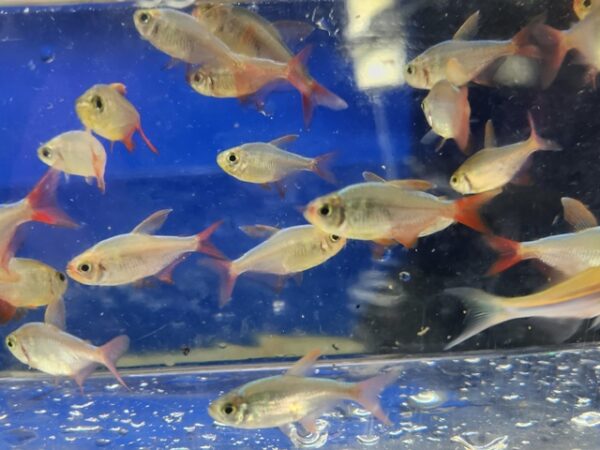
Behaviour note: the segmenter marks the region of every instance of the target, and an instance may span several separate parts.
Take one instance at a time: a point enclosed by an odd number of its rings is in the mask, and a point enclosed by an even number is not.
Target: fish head
[[[469,194],[473,193],[472,190],[472,186],[467,172],[459,169],[451,176],[450,181],[450,186],[456,191],[462,194]]]
[[[55,165],[58,158],[58,153],[48,142],[38,148],[37,153],[39,159],[47,165],[51,167]]]
[[[147,39],[151,37],[156,34],[160,26],[159,24],[160,20],[160,9],[139,9],[134,12],[133,18],[134,24],[138,32],[143,38]]]
[[[404,71],[404,76],[406,81],[411,87],[419,89],[426,89],[430,88],[430,73],[425,60],[421,57],[417,57],[406,64]]]
[[[68,281],[66,275],[62,272],[54,270],[51,270],[49,280],[49,284],[51,292],[55,298],[62,298],[67,289],[68,285]]]
[[[110,122],[110,98],[112,89],[107,85],[95,85],[82,94],[76,101],[75,106],[76,114],[87,129],[94,129],[106,122]]]
[[[246,153],[243,148],[238,146],[221,152],[217,155],[217,163],[222,170],[231,175],[235,176],[241,173],[245,168],[247,164],[245,157]]]
[[[86,252],[81,255],[76,257],[69,262],[66,269],[68,275],[77,282],[88,285],[96,285],[101,279],[105,270],[103,264],[97,260],[91,252]]]
[[[309,203],[304,212],[304,216],[306,220],[321,230],[338,236],[338,232],[343,228],[345,219],[345,211],[342,199],[338,194],[331,194],[316,199]]]
[[[332,256],[336,254],[344,248],[346,244],[347,239],[337,234],[331,233],[327,233],[319,232],[322,234],[321,241],[321,249],[324,254]]]
[[[212,96],[214,89],[214,79],[210,71],[205,68],[200,68],[190,72],[186,75],[187,83],[197,92],[202,95],[208,96]]]
[[[583,20],[590,12],[593,7],[593,2],[598,0],[574,0],[573,5],[573,9],[579,20]]]
[[[243,397],[235,391],[226,394],[220,397],[209,405],[208,410],[209,415],[216,421],[227,426],[242,427],[250,418],[248,404]]]
[[[23,346],[22,340],[19,335],[19,330],[18,330],[8,335],[5,339],[5,343],[7,348],[13,355],[16,358],[21,362],[25,364],[29,364],[29,359],[27,354]]]

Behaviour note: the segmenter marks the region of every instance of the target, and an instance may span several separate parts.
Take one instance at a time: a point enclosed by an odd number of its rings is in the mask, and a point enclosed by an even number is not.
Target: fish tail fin
[[[239,274],[232,270],[232,261],[225,259],[209,259],[201,261],[201,263],[213,270],[218,274],[220,279],[219,302],[219,306],[222,308],[231,300],[236,281]]]
[[[492,191],[461,198],[454,202],[454,219],[458,222],[482,233],[489,233],[489,229],[483,222],[479,213],[481,207],[490,201],[500,193],[502,189],[497,189]]]
[[[495,275],[504,271],[522,261],[524,258],[521,252],[521,243],[497,236],[491,236],[486,238],[488,244],[495,250],[500,253],[499,259],[494,263],[488,271],[487,276]]]
[[[122,139],[122,142],[126,148],[129,153],[133,152],[135,148],[135,144],[133,140],[133,135],[135,130],[132,130],[129,134]]]
[[[0,325],[6,324],[12,320],[15,316],[17,312],[17,308],[11,304],[5,301],[0,299]]]
[[[130,341],[129,337],[124,334],[113,339],[99,348],[101,356],[101,361],[109,370],[122,386],[129,389],[127,385],[121,377],[116,368],[116,363],[128,350]]]
[[[540,150],[549,151],[561,151],[562,147],[557,143],[553,141],[542,138],[537,132],[533,118],[530,112],[528,116],[529,125],[531,130],[529,140],[534,151]]]
[[[378,396],[384,389],[398,378],[399,374],[395,372],[391,372],[385,374],[379,375],[353,385],[351,389],[352,398],[360,404],[382,422],[387,425],[392,425],[390,420],[382,409]]]
[[[539,47],[532,42],[532,31],[535,25],[530,25],[525,27],[516,34],[513,38],[511,42],[514,49],[514,54],[531,58],[540,59],[543,57],[543,54]]]
[[[311,163],[311,170],[320,177],[326,181],[334,185],[337,184],[337,181],[334,174],[330,170],[328,166],[333,158],[335,158],[336,154],[335,152],[331,152],[319,156],[313,159]]]
[[[78,226],[66,213],[61,210],[57,203],[56,196],[56,191],[60,177],[60,172],[51,168],[42,178],[29,194],[26,199],[31,209],[31,220],[48,224],[75,228]]]
[[[196,251],[202,253],[221,259],[225,259],[225,258],[221,251],[210,241],[210,237],[217,229],[223,222],[222,220],[212,224],[206,229],[196,235],[195,237],[197,244]]]
[[[485,330],[496,325],[511,319],[510,315],[507,314],[506,309],[503,304],[503,298],[485,292],[478,289],[468,288],[453,288],[444,290],[446,294],[460,298],[466,307],[467,313],[465,320],[467,325],[460,335],[447,344],[445,349],[450,349]]]
[[[157,149],[145,134],[141,125],[142,124],[138,124],[137,129],[144,142],[151,151],[156,154],[160,154],[159,153]]]
[[[455,141],[462,153],[467,155],[471,153],[472,149],[471,142],[471,134],[469,121],[469,117],[465,117],[467,118],[462,119],[458,132],[458,133],[455,137]]]
[[[548,88],[554,81],[570,48],[567,36],[564,32],[544,24],[538,24],[532,27],[532,34],[537,44],[541,51],[542,57],[541,83],[543,89]]]
[[[348,104],[341,98],[320,84],[309,76],[305,67],[305,63],[309,56],[313,46],[309,45],[299,52],[289,63],[287,69],[287,80],[301,93],[302,99],[303,114],[305,125],[310,124],[315,106],[320,105],[333,110],[342,110],[347,108]]]

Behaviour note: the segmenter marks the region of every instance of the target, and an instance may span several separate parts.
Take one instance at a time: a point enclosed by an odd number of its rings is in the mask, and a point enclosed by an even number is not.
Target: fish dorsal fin
[[[409,190],[417,190],[424,191],[432,189],[435,187],[431,182],[425,180],[413,179],[409,179],[387,180],[380,176],[374,173],[368,171],[364,171],[362,175],[364,180],[368,182],[376,182],[385,183],[398,188]]]
[[[56,300],[48,304],[44,316],[44,323],[53,325],[62,330],[65,330],[66,318],[66,312],[63,298],[61,297]]]
[[[277,147],[284,147],[287,145],[292,143],[297,140],[299,136],[294,134],[289,134],[291,135],[286,135],[278,138],[271,141],[270,144]]]
[[[299,360],[287,371],[285,375],[302,377],[306,376],[311,369],[322,353],[319,349],[313,349],[302,358]]]
[[[488,120],[486,123],[485,128],[484,144],[484,148],[492,148],[497,146],[497,142],[495,133],[495,129],[492,120]]]
[[[387,182],[387,180],[380,176],[372,172],[368,171],[364,171],[362,174],[363,178],[366,182],[379,182],[383,183]]]
[[[122,83],[111,83],[109,86],[113,89],[120,93],[121,95],[125,96],[126,94],[126,86]]]
[[[459,87],[464,85],[471,81],[468,72],[465,68],[460,62],[457,58],[452,58],[447,61],[446,67],[446,78],[453,86]]]
[[[143,221],[132,230],[132,233],[141,234],[154,234],[163,225],[166,220],[168,216],[172,211],[172,209],[166,209],[155,212]]]
[[[476,11],[475,13],[470,16],[456,32],[453,37],[453,40],[469,40],[473,38],[477,34],[479,27],[480,11]]]
[[[260,238],[264,238],[269,237],[281,230],[281,229],[273,226],[263,225],[258,224],[251,226],[241,226],[238,228],[247,235],[251,237]]]
[[[565,220],[577,231],[581,231],[590,228],[598,226],[597,220],[593,213],[580,201],[569,197],[562,197],[561,201],[563,208]]]
[[[282,40],[288,45],[294,46],[305,40],[316,28],[310,23],[300,21],[284,20],[272,22],[271,26],[274,26]]]

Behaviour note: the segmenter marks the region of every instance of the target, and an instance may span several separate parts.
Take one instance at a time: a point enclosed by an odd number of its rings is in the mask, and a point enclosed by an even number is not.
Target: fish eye
[[[458,177],[456,176],[452,176],[450,181],[452,185],[453,184],[457,184],[458,182]]]
[[[226,415],[230,415],[234,413],[236,411],[236,407],[232,404],[230,403],[228,403],[224,405],[222,410]]]
[[[6,341],[6,343],[7,347],[12,348],[13,348],[15,344],[14,339],[13,337],[8,337]]]
[[[329,205],[327,204],[323,204],[319,209],[319,211],[318,211],[321,216],[326,217],[331,215],[331,209]]]
[[[583,1],[583,5],[586,9],[587,8],[591,7],[592,0],[585,0]]]
[[[91,266],[87,263],[83,263],[78,266],[77,270],[80,272],[86,273],[90,271],[91,270]]]
[[[48,147],[43,147],[40,151],[41,155],[45,158],[49,158],[52,154],[52,152],[50,148]]]
[[[66,276],[61,272],[57,272],[58,277],[61,282],[64,282],[66,280]]]
[[[332,242],[336,242],[340,240],[340,237],[337,235],[332,234],[331,236],[330,234],[330,238]]]
[[[102,99],[100,96],[96,95],[92,97],[91,102],[95,109],[99,111],[100,112],[102,112],[104,108],[104,104]]]
[[[139,15],[139,19],[141,23],[146,24],[150,21],[150,16],[148,13],[144,12],[143,12]]]
[[[200,83],[202,79],[201,75],[198,73],[196,73],[193,77],[193,81],[197,83]]]
[[[234,153],[230,153],[228,157],[228,160],[233,163],[235,163],[238,159],[237,155]]]
[[[410,64],[409,64],[406,69],[408,74],[411,75],[413,74],[414,70],[412,65]]]

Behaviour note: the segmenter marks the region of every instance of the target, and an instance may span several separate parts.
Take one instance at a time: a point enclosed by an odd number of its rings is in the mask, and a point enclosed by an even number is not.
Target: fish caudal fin
[[[212,224],[206,229],[199,233],[195,237],[197,242],[197,246],[196,251],[202,253],[221,259],[226,259],[222,253],[209,239],[210,237],[223,222],[222,220]]]
[[[382,374],[358,383],[352,386],[352,398],[370,412],[377,418],[386,425],[392,425],[392,423],[382,409],[378,396],[384,389],[398,378],[399,374],[391,371],[390,373]]]
[[[489,233],[489,229],[483,222],[480,217],[479,210],[482,206],[490,201],[500,193],[502,189],[498,189],[466,197],[459,199],[454,202],[454,220],[475,230],[484,233]]]
[[[463,302],[467,310],[466,320],[466,326],[461,334],[446,345],[445,349],[450,349],[485,330],[496,325],[509,320],[513,318],[506,311],[502,302],[503,298],[485,292],[478,289],[468,288],[452,288],[444,290],[446,294],[460,298]]]
[[[48,224],[69,227],[77,227],[78,225],[65,213],[59,207],[56,200],[56,191],[61,173],[51,168],[38,183],[30,193],[26,199],[32,211],[31,216],[31,220]]]
[[[545,151],[561,151],[562,147],[554,141],[545,139],[540,136],[537,132],[531,113],[528,113],[528,117],[529,125],[531,129],[529,140],[531,144],[534,151],[540,150]]]
[[[486,238],[487,242],[492,248],[500,253],[499,259],[492,266],[488,271],[486,275],[495,275],[502,272],[515,265],[524,259],[520,251],[521,246],[520,243],[504,238],[496,236],[491,236]]]
[[[225,259],[209,259],[201,261],[201,263],[218,273],[220,279],[219,302],[219,306],[223,307],[231,300],[236,281],[239,275],[232,270],[232,262]]]
[[[512,40],[512,44],[515,50],[514,54],[531,58],[541,59],[543,55],[539,47],[532,42],[532,34],[533,30],[536,25],[534,24],[524,28],[515,35]]]
[[[566,36],[563,31],[554,28],[544,24],[537,24],[532,27],[532,35],[541,51],[541,60],[542,64],[541,77],[542,88],[546,89],[553,83],[562,65],[566,55],[570,49]]]
[[[466,86],[460,89],[463,91],[461,93],[464,97],[462,101],[462,106],[460,112],[460,121],[456,135],[454,138],[457,145],[463,154],[471,154],[471,140],[470,119],[471,111],[468,96],[468,89]]]
[[[311,165],[311,170],[320,177],[326,181],[334,185],[338,183],[333,173],[330,171],[328,166],[333,158],[336,156],[335,151],[330,153],[324,154],[313,159]]]
[[[0,325],[5,324],[10,321],[16,316],[17,308],[11,304],[5,301],[0,299]]]
[[[310,124],[315,106],[320,105],[333,110],[342,110],[347,108],[348,104],[341,98],[321,85],[309,76],[304,65],[313,47],[309,45],[297,54],[289,63],[287,69],[287,79],[301,94],[304,120],[306,127]]]
[[[159,154],[158,150],[157,149],[145,134],[142,127],[141,128],[141,124],[137,125],[137,130],[142,138],[142,139],[147,146],[153,153],[158,154]]]
[[[100,356],[100,362],[106,366],[119,382],[123,386],[128,389],[129,389],[127,385],[121,377],[116,368],[116,363],[128,350],[130,341],[129,337],[124,334],[113,339],[99,348]]]

